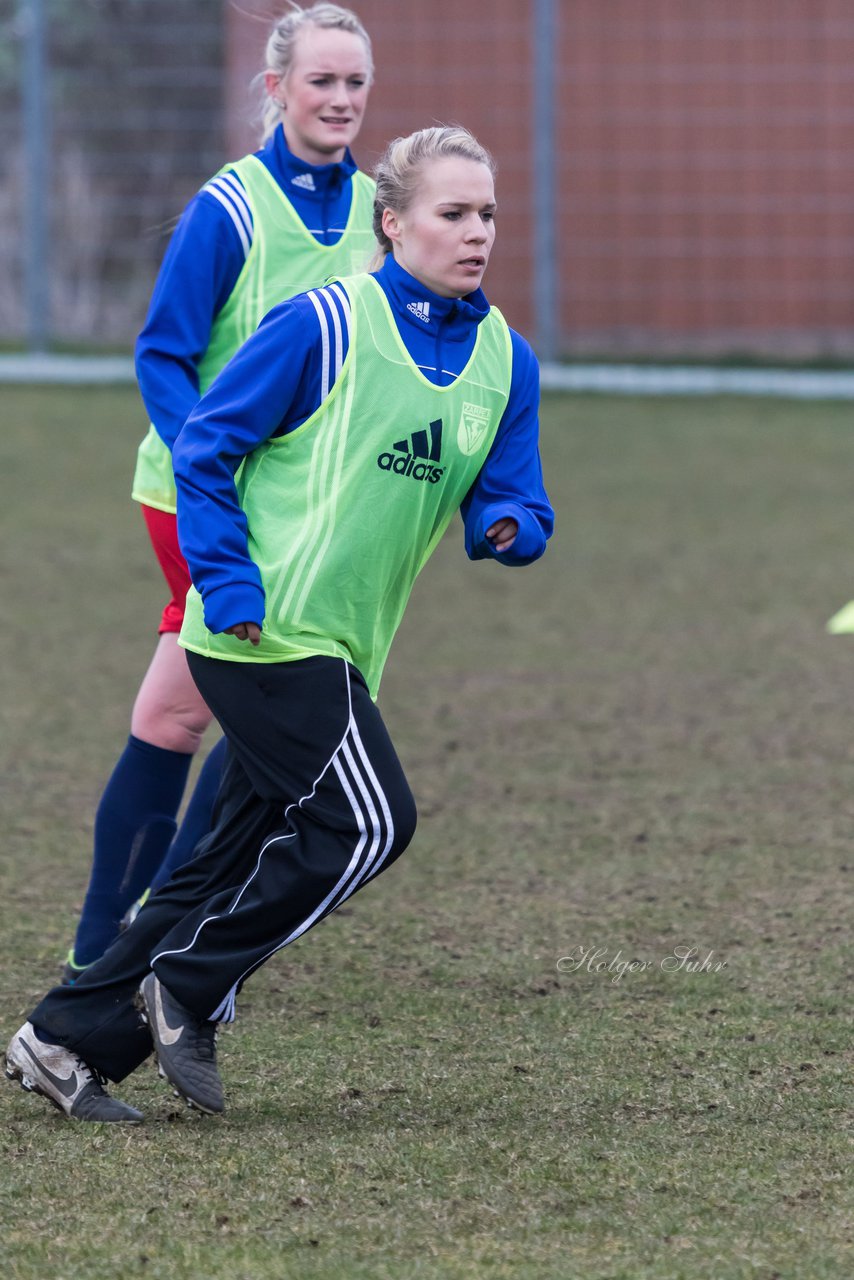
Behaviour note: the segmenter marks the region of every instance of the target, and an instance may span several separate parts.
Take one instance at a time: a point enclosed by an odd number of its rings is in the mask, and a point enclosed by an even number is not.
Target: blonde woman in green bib
[[[154,1050],[163,1074],[193,1107],[212,1114],[225,1109],[214,1041],[218,1022],[232,1020],[241,987],[254,971],[391,865],[415,832],[415,803],[375,701],[386,657],[416,576],[459,511],[469,557],[524,567],[543,554],[554,523],[538,455],[538,366],[530,347],[489,304],[480,287],[495,237],[494,168],[489,154],[464,129],[436,127],[394,141],[378,167],[374,223],[383,262],[373,273],[346,277],[285,302],[270,313],[191,414],[175,445],[179,532],[194,582],[181,635],[193,678],[226,733],[228,756],[213,829],[199,853],[145,904],[134,923],[73,987],[56,987],[38,1006],[7,1048],[7,1073],[75,1118],[138,1123],[142,1114],[104,1092],[101,1076],[119,1082]]]
[[[259,151],[223,168],[190,202],[171,240],[135,352],[139,385],[152,425],[140,448],[133,488],[171,594],[160,621],[157,648],[134,703],[130,736],[101,799],[96,817],[91,879],[64,979],[71,982],[103,952],[117,934],[124,913],[144,891],[162,884],[207,831],[225,754],[224,743],[216,744],[203,767],[180,833],[172,841],[190,764],[212,717],[190,676],[178,639],[190,577],[177,540],[172,446],[187,417],[214,378],[273,305],[330,278],[363,268],[374,247],[372,220],[374,183],[357,169],[349,150],[360,129],[372,76],[371,46],[366,32],[353,12],[322,2],[306,10],[294,7],[274,25],[266,50],[264,144]]]

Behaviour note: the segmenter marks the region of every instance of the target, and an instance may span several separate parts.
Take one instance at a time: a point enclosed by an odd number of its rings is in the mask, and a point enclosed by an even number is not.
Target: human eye
[[[443,210],[442,217],[450,221],[457,221],[462,216],[458,209]]]

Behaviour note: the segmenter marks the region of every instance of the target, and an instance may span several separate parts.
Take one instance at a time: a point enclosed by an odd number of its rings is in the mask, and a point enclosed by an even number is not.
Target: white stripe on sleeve
[[[335,381],[339,375],[343,361],[342,348],[342,333],[341,318],[336,300],[327,287],[318,292],[328,307],[333,326],[335,362],[334,367],[334,376],[331,381]]]
[[[244,253],[244,257],[248,256],[251,245],[251,232],[248,236],[242,216],[232,202],[230,195],[219,189],[215,183],[210,183],[202,190],[212,196],[219,202],[229,215],[239,236]]]
[[[321,304],[315,290],[310,290],[307,295],[316,310],[320,324],[322,345],[321,366],[321,403],[326,399],[329,393],[330,381],[330,370],[329,366],[330,352],[330,343],[329,326],[325,310]]]
[[[253,231],[254,223],[251,207],[249,203],[246,191],[235,173],[226,173],[214,180],[223,190],[228,190],[231,194],[233,202],[241,215],[251,240]]]

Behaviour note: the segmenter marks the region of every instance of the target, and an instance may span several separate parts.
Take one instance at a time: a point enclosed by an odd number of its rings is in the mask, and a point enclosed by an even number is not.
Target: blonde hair
[[[392,244],[381,227],[384,209],[390,208],[397,213],[405,212],[416,194],[422,169],[432,161],[450,157],[460,157],[486,165],[494,179],[497,169],[493,156],[463,126],[451,125],[423,129],[405,137],[399,137],[390,142],[375,168],[376,193],[374,202],[373,227],[378,243],[378,248],[369,270],[376,270],[392,250]]]
[[[293,63],[297,38],[300,32],[307,27],[342,30],[358,36],[364,43],[368,57],[368,84],[373,81],[373,62],[371,41],[365,28],[355,13],[334,3],[318,2],[306,10],[292,2],[291,9],[274,23],[266,45],[266,69],[273,71],[280,80],[288,74]],[[266,142],[282,119],[282,109],[269,95],[265,95],[261,125],[262,131],[261,142]],[[253,83],[263,84],[263,71]]]

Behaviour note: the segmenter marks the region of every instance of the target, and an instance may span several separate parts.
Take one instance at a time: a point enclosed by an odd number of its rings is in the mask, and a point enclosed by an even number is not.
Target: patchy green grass
[[[851,1273],[850,1021],[854,642],[825,636],[823,621],[854,593],[854,553],[847,527],[854,442],[848,406],[550,396],[544,404],[544,462],[560,528],[546,560],[521,573],[465,563],[457,536],[448,536],[417,587],[388,669],[380,701],[421,807],[415,845],[389,874],[265,968],[247,987],[238,1024],[220,1040],[229,1111],[216,1121],[180,1109],[149,1066],[115,1090],[149,1117],[140,1131],[74,1125],[18,1089],[0,1089],[0,1252],[5,1280],[221,1277],[225,1280],[470,1280],[839,1280]],[[133,392],[5,389],[1,448],[5,495],[0,895],[4,1037],[55,978],[87,877],[91,820],[101,785],[126,734],[130,700],[150,654],[162,591],[138,513],[126,497],[143,415]]]

